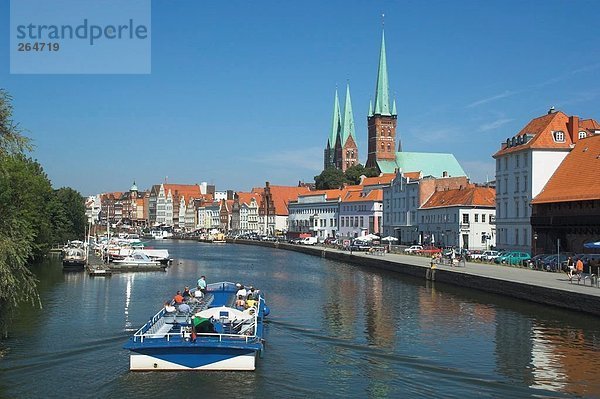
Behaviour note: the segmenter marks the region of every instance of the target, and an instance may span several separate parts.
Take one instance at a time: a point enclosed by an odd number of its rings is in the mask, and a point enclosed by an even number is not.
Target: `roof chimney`
[[[579,118],[580,117],[572,115],[574,116],[570,116],[567,125],[568,134],[570,135],[572,143],[574,144],[578,141],[579,127]]]

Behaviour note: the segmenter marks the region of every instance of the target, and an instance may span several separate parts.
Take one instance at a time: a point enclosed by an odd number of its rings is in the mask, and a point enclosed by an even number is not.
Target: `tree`
[[[49,209],[50,218],[54,233],[52,244],[64,243],[70,240],[83,239],[85,232],[86,220],[84,199],[78,191],[68,187],[64,187],[53,191]]]
[[[12,113],[13,109],[11,104],[12,98],[4,89],[0,89],[0,155],[20,154],[27,150],[31,150],[30,138],[25,137],[22,133],[22,129],[12,119]]]
[[[320,190],[327,189],[334,189],[342,187],[345,182],[345,178],[343,172],[339,169],[333,167],[329,167],[324,170],[317,176],[315,176],[315,183],[316,189]]]
[[[345,172],[345,179],[348,184],[355,185],[360,184],[360,178],[363,174],[367,177],[373,177],[378,176],[378,172],[377,172],[376,168],[365,168],[363,165],[359,164],[348,168]]]

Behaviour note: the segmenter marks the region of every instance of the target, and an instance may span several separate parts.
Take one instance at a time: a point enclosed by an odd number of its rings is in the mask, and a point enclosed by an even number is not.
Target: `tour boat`
[[[236,293],[238,289],[235,283],[227,282],[208,284],[205,296],[197,301],[188,301],[191,308],[188,313],[168,312],[166,308],[160,310],[129,339],[124,348],[130,350],[130,370],[140,371],[189,370],[254,370],[256,357],[264,351],[263,326],[263,318],[269,314],[269,310],[261,293],[256,294],[256,305],[242,311],[234,307]]]
[[[63,268],[83,268],[87,260],[86,253],[83,248],[75,247],[70,247],[63,250],[63,259],[62,257]]]
[[[144,267],[161,266],[161,262],[153,260],[145,254],[141,252],[134,252],[130,255],[121,260],[114,260],[112,264],[119,266],[133,266]]]

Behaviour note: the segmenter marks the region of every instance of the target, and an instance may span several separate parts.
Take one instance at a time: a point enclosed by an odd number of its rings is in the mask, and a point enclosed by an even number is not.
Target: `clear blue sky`
[[[172,183],[214,182],[218,189],[248,190],[269,180],[274,184],[297,184],[298,180],[310,181],[320,172],[331,119],[334,88],[339,84],[342,104],[345,81],[350,82],[361,162],[366,162],[366,113],[374,91],[381,34],[381,15],[384,11],[390,91],[398,103],[398,132],[405,151],[453,152],[474,182],[494,177],[493,155],[503,140],[519,131],[529,120],[545,113],[550,106],[584,118],[600,118],[600,41],[595,19],[600,13],[599,1],[285,1],[243,1],[209,2],[190,0],[152,1],[152,74],[144,75],[9,75],[8,46],[8,1],[0,2],[2,38],[0,45],[0,85],[14,96],[15,120],[28,130],[37,147],[32,155],[41,162],[56,187],[71,186],[85,194],[128,189],[134,177],[141,189],[166,179]]]

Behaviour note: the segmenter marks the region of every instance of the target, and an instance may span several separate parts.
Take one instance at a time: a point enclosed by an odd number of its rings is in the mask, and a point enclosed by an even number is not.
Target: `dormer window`
[[[565,136],[563,131],[556,131],[553,133],[554,139],[554,141],[557,142],[562,143],[560,142],[565,142]]]
[[[515,138],[513,137],[511,142],[511,146],[514,146],[515,144]]]
[[[586,132],[584,131],[580,131],[578,134],[578,138],[581,139],[586,138],[587,136]]]

